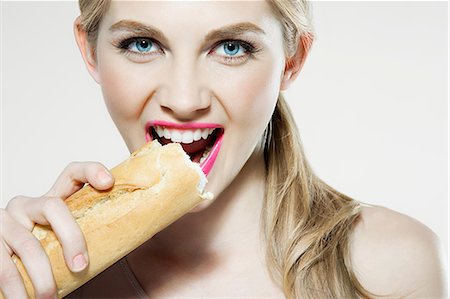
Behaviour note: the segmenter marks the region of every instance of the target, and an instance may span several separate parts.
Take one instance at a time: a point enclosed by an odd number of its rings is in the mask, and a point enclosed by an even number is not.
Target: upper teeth
[[[170,129],[160,126],[155,126],[154,128],[157,133],[159,137],[163,137],[169,139],[173,142],[178,142],[189,144],[193,142],[202,139],[200,138],[207,139],[211,135],[215,128],[210,128],[190,130],[184,130]]]

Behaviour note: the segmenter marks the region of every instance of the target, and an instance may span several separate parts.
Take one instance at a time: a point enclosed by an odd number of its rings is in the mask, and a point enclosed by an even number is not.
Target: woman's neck
[[[254,152],[238,175],[233,181],[210,206],[202,211],[188,214],[159,234],[155,238],[159,241],[168,245],[173,245],[183,244],[182,248],[179,246],[174,246],[186,253],[191,250],[194,254],[200,250],[210,250],[218,254],[226,255],[228,250],[232,250],[237,243],[256,242],[259,236],[260,226],[260,217],[264,196],[264,187],[265,181],[264,162],[262,153]]]

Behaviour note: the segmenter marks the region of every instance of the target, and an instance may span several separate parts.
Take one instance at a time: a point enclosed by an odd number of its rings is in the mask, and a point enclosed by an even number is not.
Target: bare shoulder
[[[447,298],[445,260],[442,245],[435,233],[423,224],[408,216],[383,207],[375,206],[362,206],[361,215],[350,238],[350,244],[351,260],[355,274],[362,285],[367,290],[378,295],[385,295],[406,298],[429,298],[433,297],[440,298]]]

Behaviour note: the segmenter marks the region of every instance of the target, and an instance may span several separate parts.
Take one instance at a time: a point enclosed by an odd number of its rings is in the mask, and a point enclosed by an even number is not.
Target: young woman
[[[149,140],[166,138],[174,142],[189,143],[199,129],[223,129],[223,139],[217,158],[209,171],[207,190],[217,195],[214,201],[201,205],[69,296],[73,298],[202,297],[345,298],[386,296],[395,297],[445,297],[444,276],[437,238],[430,230],[413,219],[385,208],[364,205],[336,191],[314,175],[305,158],[295,124],[282,94],[298,76],[313,41],[311,18],[307,3],[299,1],[201,1],[197,2],[80,0],[81,16],[75,20],[75,37],[89,73],[100,85],[110,114],[131,152]],[[34,223],[50,224],[60,239],[68,266],[75,272],[82,271],[90,260],[82,234],[63,201],[87,182],[99,189],[111,188],[114,180],[100,163],[69,163],[49,192],[40,198],[15,197],[1,213],[2,233],[0,287],[6,298],[25,298],[25,291],[10,257],[14,251],[21,257],[35,287],[38,298],[54,296],[55,287],[48,260],[38,242],[30,233]]]

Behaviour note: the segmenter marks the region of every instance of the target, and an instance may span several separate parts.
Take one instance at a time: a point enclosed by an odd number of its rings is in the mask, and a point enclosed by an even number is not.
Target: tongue
[[[191,157],[192,162],[200,163],[200,160],[203,155],[204,151],[205,150],[201,150],[199,151]]]

